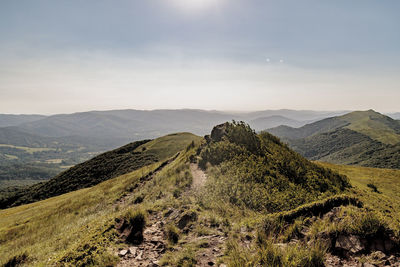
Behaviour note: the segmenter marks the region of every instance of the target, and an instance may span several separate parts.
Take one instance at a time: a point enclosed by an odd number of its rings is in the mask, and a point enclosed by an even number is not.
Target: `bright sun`
[[[225,0],[171,0],[175,5],[182,9],[189,11],[197,11],[204,10],[210,8],[218,7],[221,3],[225,2]]]

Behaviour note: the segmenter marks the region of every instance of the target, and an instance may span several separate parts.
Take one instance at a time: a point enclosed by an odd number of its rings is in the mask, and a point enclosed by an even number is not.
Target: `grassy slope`
[[[141,152],[145,148],[144,154],[154,154],[158,156],[162,160],[166,159],[174,154],[178,151],[183,150],[191,141],[197,141],[201,138],[190,133],[176,133],[174,134],[170,134],[156,139],[140,146],[134,152]]]
[[[395,144],[400,142],[400,125],[399,121],[394,120],[386,116],[372,110],[366,111],[356,111],[341,116],[329,118],[312,123],[299,128],[293,128],[286,126],[281,126],[274,128],[268,130],[272,133],[282,138],[291,139],[299,139],[313,136],[318,134],[332,131],[341,128],[346,128],[365,135],[373,139],[381,142],[385,144]]]
[[[156,161],[162,161],[183,149],[194,140],[198,140],[200,137],[187,133],[180,133],[158,138],[150,142],[143,143],[143,141],[135,142],[122,147],[102,154],[86,162],[77,165],[53,178],[46,182],[34,185],[26,189],[18,190],[13,193],[5,195],[3,199],[0,199],[0,207],[3,208],[33,202],[94,185],[104,181],[132,171],[146,165],[148,165]],[[149,148],[142,152],[144,146]]]
[[[45,266],[48,260],[56,260],[62,256],[65,251],[77,246],[79,243],[91,238],[93,234],[103,228],[103,225],[111,223],[113,218],[117,217],[118,212],[113,210],[111,203],[115,200],[142,176],[142,174],[154,169],[156,164],[152,165],[114,179],[106,181],[94,187],[83,189],[45,200],[34,203],[0,211],[0,264],[4,264],[9,257],[15,255],[20,255],[25,252],[29,255],[33,255],[33,261],[40,266]]]
[[[114,261],[113,256],[105,250],[113,243],[114,230],[110,230],[109,226],[114,224],[114,219],[121,216],[121,211],[114,208],[112,204],[134,186],[140,178],[157,168],[161,163],[155,163],[127,174],[108,180],[90,188],[83,189],[33,203],[0,211],[0,265],[5,263],[10,257],[21,255],[26,252],[30,259],[30,265],[39,266],[48,266],[68,257],[77,258],[86,254],[91,248],[96,247],[89,257],[93,264],[101,266]],[[146,194],[151,207],[157,204],[156,200],[160,193],[172,195],[172,191],[179,187],[179,183],[175,181],[176,177],[176,170],[180,171],[189,166],[182,166],[183,162],[187,162],[185,155],[181,155],[168,169],[158,174],[158,185],[152,184],[140,189],[140,194]],[[160,151],[161,155],[171,155],[172,151],[177,151],[184,148],[193,141],[198,142],[201,138],[191,134],[178,134],[160,138],[160,144],[153,140],[151,147]],[[174,149],[170,150],[172,143]],[[75,261],[71,266],[77,265]],[[165,178],[172,179],[172,182]]]
[[[306,125],[300,128],[292,128],[284,126],[270,129],[270,132],[285,139],[292,148],[303,155],[312,160],[319,160],[339,164],[345,164],[384,168],[400,168],[400,161],[398,155],[400,152],[400,122],[372,110],[366,111],[357,111],[346,114],[342,116],[330,118]]]
[[[350,123],[346,128],[359,132],[368,136],[375,140],[379,141],[386,144],[395,144],[400,142],[400,123],[386,116],[376,112],[372,110],[366,111],[360,111],[352,112],[343,116],[339,117],[340,119]]]
[[[354,166],[338,165],[327,163],[318,162],[318,164],[324,167],[329,168],[342,174],[347,176],[355,187],[359,189],[360,196],[364,203],[368,204],[377,210],[378,210],[390,220],[395,228],[399,228],[400,222],[400,170],[386,169],[373,168]],[[375,184],[380,192],[379,194],[374,192],[366,185],[371,183]]]

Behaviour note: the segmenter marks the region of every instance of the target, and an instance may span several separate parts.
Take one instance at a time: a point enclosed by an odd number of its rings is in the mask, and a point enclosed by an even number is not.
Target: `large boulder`
[[[221,141],[223,136],[226,135],[227,131],[227,126],[228,128],[229,124],[227,121],[226,123],[215,126],[212,130],[211,135],[210,137],[212,141],[217,142]]]
[[[347,251],[353,254],[357,254],[365,250],[365,247],[358,236],[354,235],[347,235],[341,234],[336,238],[335,248],[338,249],[342,250]]]

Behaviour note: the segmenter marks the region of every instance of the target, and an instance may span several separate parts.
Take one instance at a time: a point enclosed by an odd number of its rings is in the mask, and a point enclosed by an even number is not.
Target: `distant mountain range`
[[[170,133],[183,131],[187,131],[203,135],[207,133],[212,129],[213,125],[227,121],[236,120],[242,120],[247,122],[256,129],[262,129],[285,125],[296,127],[302,126],[307,123],[328,117],[346,113],[342,111],[335,112],[315,111],[271,110],[243,113],[182,109],[184,110],[154,110],[150,111],[138,110],[126,110],[94,111],[77,113],[56,115],[45,117],[38,117],[38,120],[31,119],[22,121],[22,117],[15,116],[13,122],[12,117],[8,117],[7,123],[12,126],[16,126],[15,130],[32,134],[49,137],[84,136],[94,138],[101,138],[110,140],[120,139],[122,144],[132,140],[139,140],[145,138],[155,138]]]
[[[191,132],[195,134],[202,135],[209,133],[214,125],[233,120],[245,121],[258,131],[268,128],[284,125],[299,127],[316,120],[345,113],[344,111],[333,112],[319,111],[271,110],[252,112],[229,112],[184,109],[180,110],[125,110],[93,111],[68,114],[61,114],[49,116],[37,115],[0,115],[0,189],[2,180],[21,180],[25,182],[30,179],[47,179],[69,167],[84,161],[104,151],[109,150],[133,141],[156,138],[170,133],[183,132]]]
[[[45,118],[47,116],[41,115],[22,115],[4,114],[0,114],[0,127],[16,126],[17,125],[24,123],[35,121]]]
[[[399,120],[400,120],[400,112],[396,112],[398,113],[392,113],[387,115],[394,119]]]
[[[297,128],[293,128],[288,126],[279,126],[274,128],[268,129],[269,132],[281,138],[291,146],[296,151],[310,159],[343,164],[355,164],[365,166],[388,168],[400,168],[400,121],[396,120],[372,110],[352,112],[344,115],[325,119]]]
[[[310,158],[340,163],[385,167],[398,167],[396,153],[386,154],[397,149],[396,144],[400,142],[398,122],[386,116],[372,111],[347,113],[347,111],[269,110],[250,112],[230,112],[183,109],[181,110],[124,110],[94,111],[47,116],[39,115],[0,115],[0,142],[0,188],[2,180],[35,179],[39,177],[47,179],[67,168],[91,158],[100,153],[136,140],[151,139],[177,132],[189,132],[199,135],[209,133],[214,125],[233,120],[246,122],[257,131],[268,129],[288,143],[297,151]],[[367,159],[366,151],[372,155],[371,149],[375,158],[390,157],[385,162]],[[333,137],[339,134],[341,144],[347,143],[346,149],[341,150]],[[350,131],[337,131],[344,128]]]

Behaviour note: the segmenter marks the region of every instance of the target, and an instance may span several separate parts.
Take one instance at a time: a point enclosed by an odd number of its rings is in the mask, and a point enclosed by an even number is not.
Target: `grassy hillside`
[[[372,110],[366,111],[358,111],[347,114],[340,117],[339,118],[349,123],[349,125],[345,127],[347,128],[363,134],[373,139],[385,144],[395,144],[400,142],[400,122],[389,117],[381,114]]]
[[[366,111],[356,111],[341,116],[324,119],[304,126],[299,128],[283,127],[272,128],[267,131],[279,137],[286,139],[300,139],[309,137],[318,134],[328,132],[342,128],[346,128],[365,135],[376,141],[387,144],[395,144],[400,142],[400,122],[389,117],[381,114],[372,110]]]
[[[141,175],[154,169],[156,165],[151,165],[134,172],[112,180],[107,181],[97,186],[72,192],[56,197],[34,203],[0,211],[0,259],[0,265],[4,263],[14,256],[27,255],[28,259],[28,265],[45,266],[57,262],[68,250],[78,247],[80,243],[88,244],[92,242],[105,245],[112,234],[105,233],[104,237],[96,234],[105,230],[119,212],[114,210],[112,203],[131,186],[137,182]],[[97,262],[103,266],[108,262],[113,262],[112,256],[105,255],[107,250],[99,248],[92,256],[99,257]]]
[[[265,132],[257,136],[246,124],[227,124],[214,128],[210,142],[205,146],[200,154],[201,159],[200,164],[205,167],[209,162],[211,166],[208,170],[213,182],[209,189],[216,197],[223,196],[233,204],[244,206],[260,211],[262,210],[270,212],[292,209],[302,204],[332,195],[344,191],[348,185],[346,178],[314,164],[310,162],[283,144],[275,137]]]
[[[384,168],[400,168],[400,143],[395,145],[388,145],[372,139],[366,135],[344,128],[329,132],[318,134],[310,137],[289,141],[291,148],[308,158],[312,160],[317,160],[339,164],[357,165]]]
[[[390,191],[390,186],[384,186],[386,177],[392,177],[388,184],[394,182],[398,173],[381,172],[381,183],[377,184],[378,190],[389,190],[380,194],[372,191],[371,187],[365,186],[362,178],[355,173],[351,181],[355,188],[350,188],[346,177],[326,168],[328,165],[310,162],[281,143],[277,138],[266,133],[257,135],[245,124],[229,124],[216,127],[207,139],[196,138],[168,161],[158,162],[90,187],[33,203],[0,211],[0,264],[20,262],[28,266],[114,266],[119,262],[124,266],[147,266],[154,263],[161,266],[201,266],[224,264],[228,266],[323,266],[333,260],[338,260],[342,265],[375,262],[376,248],[369,244],[355,257],[345,246],[337,247],[337,241],[347,237],[394,242],[386,233],[398,237],[386,220],[395,215],[397,200],[391,203],[393,209],[387,209],[377,201],[368,202],[369,196],[388,195],[386,204],[390,204],[390,194],[397,194],[396,190]],[[398,260],[393,251],[388,249],[383,260]],[[161,151],[158,145],[147,142],[143,152],[154,149]],[[373,177],[375,172],[372,168],[371,174],[360,172],[361,176]],[[199,182],[199,174],[205,171],[206,179]],[[172,144],[165,141],[163,147],[167,148]],[[197,169],[197,165],[203,166],[204,170]],[[142,227],[135,227],[135,222]]]
[[[329,168],[342,174],[347,176],[350,180],[352,185],[360,189],[359,195],[361,199],[385,216],[389,218],[389,222],[396,228],[400,228],[400,170],[374,168],[354,166],[338,165],[328,163],[318,162],[318,164],[326,168]],[[376,186],[378,192],[374,192],[374,190],[371,186],[371,184]]]
[[[163,170],[157,172],[165,163],[154,163],[124,175],[103,182],[92,187],[79,190],[33,203],[0,211],[0,264],[13,261],[21,261],[29,266],[46,266],[50,265],[75,266],[109,266],[119,260],[111,251],[118,247],[120,242],[117,231],[113,226],[116,218],[121,218],[138,196],[145,196],[145,201],[141,204],[137,204],[135,210],[146,210],[163,209],[174,202],[176,190],[184,190],[191,181],[191,177],[184,170],[188,168],[188,153],[182,153],[176,160],[171,163]],[[191,153],[194,153],[194,145],[198,145],[200,138],[189,134],[182,134],[183,141],[177,143],[180,134],[169,136],[160,139],[163,145],[153,142],[151,147],[159,149],[165,148],[162,154],[173,155],[168,140],[178,145],[172,146],[175,152],[185,148],[193,141]],[[120,207],[118,202],[130,193],[132,198]],[[142,179],[152,174],[156,176],[149,183],[144,183]]]
[[[0,114],[0,127],[16,126],[23,123],[31,122],[39,120],[44,118],[47,116],[41,115],[22,115],[4,114]]]
[[[0,208],[4,208],[33,202],[94,185],[104,181],[132,171],[142,167],[164,159],[171,156],[184,148],[194,140],[200,138],[192,134],[184,133],[165,136],[149,142],[149,140],[135,142],[114,150],[99,155],[90,160],[75,166],[61,173],[48,181],[14,191],[4,195],[0,200]]]
[[[299,128],[292,128],[284,126],[271,129],[268,131],[281,137],[296,151],[310,159],[314,160],[318,160],[341,164],[354,164],[364,166],[387,168],[400,168],[400,122],[372,110],[352,112],[342,116],[325,119]]]

